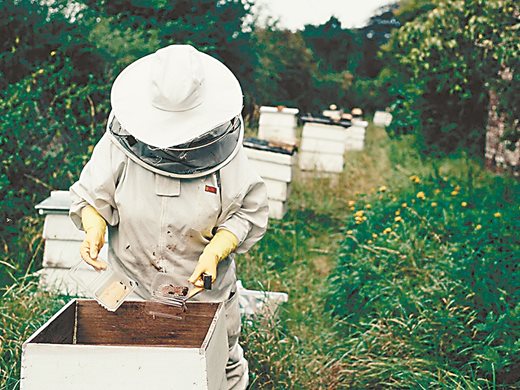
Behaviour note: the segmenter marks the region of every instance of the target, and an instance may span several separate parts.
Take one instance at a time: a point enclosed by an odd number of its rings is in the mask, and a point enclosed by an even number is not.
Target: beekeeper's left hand
[[[191,283],[198,287],[203,287],[202,273],[212,276],[212,282],[216,281],[217,273],[217,266],[220,261],[228,257],[228,255],[236,249],[238,245],[238,238],[228,230],[220,229],[205,248],[198,261],[196,268],[188,280]]]

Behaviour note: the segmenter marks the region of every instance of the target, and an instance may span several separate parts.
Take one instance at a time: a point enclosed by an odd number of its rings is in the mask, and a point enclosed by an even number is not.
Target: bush
[[[338,266],[329,279],[332,286],[327,305],[341,321],[340,329],[346,334],[344,364],[353,386],[393,386],[401,388],[472,386],[508,386],[520,384],[520,379],[517,368],[520,363],[517,337],[520,324],[520,284],[517,277],[520,246],[517,237],[520,221],[515,201],[520,194],[520,184],[499,178],[474,189],[471,180],[464,185],[447,180],[433,180],[421,185],[419,177],[413,176],[416,187],[414,192],[392,194],[382,187],[372,206],[362,199],[358,203],[356,212],[347,226],[341,248]]]
[[[5,250],[1,260],[14,268],[13,276],[24,274],[28,263],[27,255],[32,256],[32,251],[25,247],[25,241],[19,238],[28,222],[27,218],[34,212],[34,205],[48,196],[50,190],[67,188],[75,181],[87,159],[87,155],[104,131],[104,126],[108,112],[108,84],[102,80],[90,79],[88,85],[79,85],[73,81],[74,69],[71,60],[54,53],[49,56],[50,63],[39,69],[29,76],[1,91],[0,112],[2,119],[0,126],[0,157],[2,161],[0,168],[0,215],[2,223],[0,227],[0,243]]]

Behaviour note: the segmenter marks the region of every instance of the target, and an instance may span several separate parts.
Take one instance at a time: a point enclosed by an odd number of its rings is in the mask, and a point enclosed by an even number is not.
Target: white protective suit
[[[136,293],[147,300],[150,296],[150,285],[157,272],[163,271],[174,276],[177,285],[187,285],[187,279],[191,275],[204,248],[210,241],[217,229],[224,228],[235,234],[239,242],[236,253],[244,253],[264,235],[267,226],[268,212],[266,189],[260,177],[250,166],[242,146],[234,158],[216,173],[194,179],[176,179],[152,172],[130,157],[108,130],[95,147],[90,160],[84,168],[79,180],[70,188],[74,200],[69,214],[77,227],[81,229],[81,209],[88,204],[94,207],[107,222],[109,230],[109,262],[111,266],[124,272],[139,284]],[[229,348],[229,359],[226,371],[228,389],[245,389],[248,382],[248,367],[238,340],[241,324],[236,289],[236,281],[234,255],[230,256],[218,264],[217,277],[211,290],[202,292],[192,299],[201,301],[226,302],[226,312]]]

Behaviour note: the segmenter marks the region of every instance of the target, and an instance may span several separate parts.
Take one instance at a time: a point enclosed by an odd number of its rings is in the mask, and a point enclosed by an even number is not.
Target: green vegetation
[[[295,32],[280,30],[275,23],[258,27],[251,12],[252,0],[147,1],[113,0],[82,0],[71,14],[68,0],[41,3],[28,0],[8,0],[0,3],[0,116],[0,248],[0,388],[16,389],[18,385],[21,343],[66,300],[39,292],[34,271],[40,267],[42,248],[42,221],[32,208],[52,190],[67,188],[76,178],[104,129],[109,110],[110,85],[119,71],[135,59],[171,43],[190,43],[222,60],[239,76],[245,95],[244,117],[252,129],[257,125],[258,106],[283,104],[300,108],[301,112],[322,110],[332,102],[347,109],[360,105],[367,112],[389,106],[394,116],[389,138],[383,129],[369,128],[367,149],[361,153],[348,153],[344,173],[331,179],[301,174],[293,185],[289,212],[283,221],[272,221],[266,237],[249,254],[239,257],[239,275],[247,288],[287,291],[291,298],[276,317],[262,317],[244,324],[243,337],[251,369],[252,388],[520,388],[519,320],[518,241],[514,236],[519,227],[519,181],[486,173],[480,163],[490,90],[499,93],[499,113],[505,115],[509,147],[518,139],[518,105],[516,99],[519,73],[518,4],[511,0],[406,0],[381,10],[361,29],[346,29],[333,17],[325,23]]]

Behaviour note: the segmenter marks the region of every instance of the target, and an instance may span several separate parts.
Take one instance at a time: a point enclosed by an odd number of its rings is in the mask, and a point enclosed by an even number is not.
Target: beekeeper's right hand
[[[106,229],[106,222],[97,211],[92,206],[88,205],[81,210],[81,217],[82,223],[86,236],[80,247],[80,252],[82,259],[98,271],[106,269],[107,265],[104,261],[98,260],[98,254],[104,244],[104,240]]]

